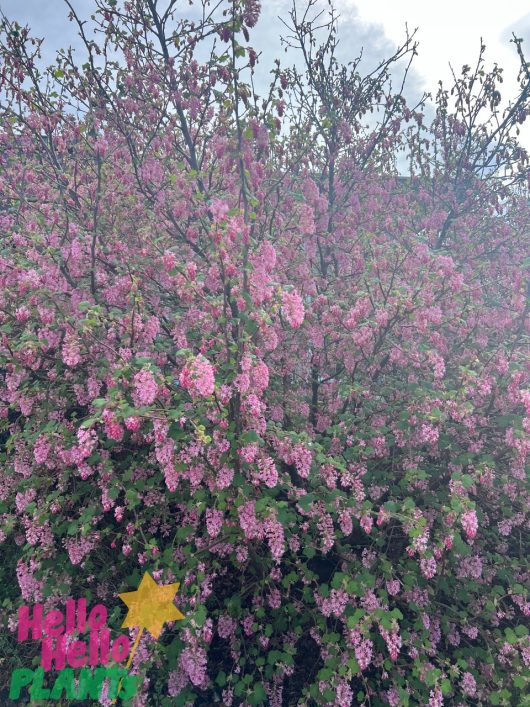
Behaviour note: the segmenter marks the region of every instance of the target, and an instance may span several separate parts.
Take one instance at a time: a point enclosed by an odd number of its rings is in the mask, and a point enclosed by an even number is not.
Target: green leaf
[[[298,501],[299,506],[305,511],[307,512],[315,499],[315,495],[311,493],[308,493],[300,498]]]
[[[441,683],[441,690],[443,695],[446,696],[450,694],[452,690],[451,686],[451,682],[447,679],[443,679]]]
[[[243,444],[247,444],[256,443],[260,441],[260,438],[255,430],[250,430],[246,432],[241,436],[241,441]]]
[[[510,628],[506,628],[505,630],[505,634],[507,641],[510,645],[517,643],[517,637],[514,631]]]
[[[342,585],[343,580],[348,576],[341,572],[335,572],[331,584],[334,589],[339,589]]]
[[[252,694],[249,696],[248,700],[251,705],[257,705],[261,704],[266,700],[267,696],[262,683],[260,681],[254,685]]]
[[[255,512],[258,513],[266,509],[269,504],[269,500],[270,500],[268,496],[263,496],[256,502],[255,507]]]
[[[207,616],[207,610],[204,605],[200,605],[196,610],[193,616],[195,622],[199,627],[203,626],[206,620]]]
[[[348,628],[355,628],[365,614],[365,611],[362,609],[356,609],[352,616],[348,616],[347,622]]]

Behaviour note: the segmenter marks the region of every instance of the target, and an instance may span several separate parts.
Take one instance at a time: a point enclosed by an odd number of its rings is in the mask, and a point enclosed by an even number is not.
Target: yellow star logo
[[[146,571],[136,591],[118,594],[119,598],[126,604],[129,610],[121,628],[139,627],[141,633],[145,627],[156,640],[160,636],[164,623],[170,621],[181,620],[186,618],[172,602],[181,583],[162,585],[157,584],[150,574]]]

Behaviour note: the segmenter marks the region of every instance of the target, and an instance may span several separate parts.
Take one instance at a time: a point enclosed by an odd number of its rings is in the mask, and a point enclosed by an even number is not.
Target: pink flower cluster
[[[80,565],[86,556],[91,552],[95,545],[97,540],[97,536],[94,535],[90,536],[82,537],[77,540],[68,538],[64,540],[64,545],[67,550],[71,564],[74,565]]]
[[[46,461],[51,450],[51,446],[48,441],[45,435],[40,435],[37,440],[35,444],[34,451],[34,457],[37,464],[44,464]]]
[[[278,482],[278,472],[274,460],[270,457],[263,457],[257,461],[258,471],[257,477],[268,487],[271,488],[275,487]]]
[[[209,536],[213,538],[217,537],[221,530],[223,522],[223,512],[217,509],[209,508],[205,512],[207,531]]]
[[[437,567],[436,559],[433,557],[422,557],[420,560],[420,568],[423,575],[425,577],[428,579],[432,579],[436,575]]]
[[[381,635],[386,642],[390,657],[392,661],[396,661],[398,657],[402,644],[402,640],[397,629],[390,631],[380,626],[379,628]]]
[[[273,516],[269,516],[264,522],[264,529],[271,552],[272,556],[276,562],[279,562],[285,551],[285,542],[283,525]]]
[[[373,519],[371,515],[367,514],[363,514],[360,519],[360,524],[362,529],[369,535],[371,531],[373,526]]]
[[[200,354],[182,369],[179,379],[181,385],[191,393],[192,397],[207,397],[212,395],[214,391],[215,380],[214,369],[208,360],[201,354]]]
[[[146,368],[136,373],[133,379],[134,389],[132,396],[135,406],[139,407],[152,405],[156,398],[158,390],[158,385],[152,372]]]
[[[16,570],[17,578],[23,600],[30,602],[39,602],[43,599],[42,590],[43,582],[35,578],[35,572],[40,569],[40,565],[35,558],[30,558],[28,564],[21,560],[18,561]]]
[[[184,649],[180,656],[180,666],[191,682],[196,686],[205,686],[207,678],[206,667],[207,669],[207,655],[205,649],[199,645],[195,644]]]
[[[74,367],[81,362],[81,353],[78,338],[72,334],[67,334],[65,337],[62,348],[62,359],[65,364],[70,367]]]
[[[304,320],[305,312],[303,302],[299,294],[295,291],[290,292],[284,291],[282,294],[282,309],[283,315],[287,322],[294,328],[299,328]]]
[[[467,696],[474,697],[476,694],[477,687],[475,677],[469,672],[467,671],[462,674],[462,680],[461,684],[463,693]]]
[[[105,409],[102,416],[104,423],[105,431],[108,437],[113,440],[118,442],[122,440],[124,432],[122,425],[118,422],[113,412],[107,409]]]
[[[428,707],[443,707],[443,695],[440,688],[436,687],[436,688],[430,691]]]
[[[361,632],[357,629],[355,629],[350,632],[350,642],[355,648],[355,656],[361,671],[364,671],[371,663],[373,656],[373,642],[368,638],[363,638]]]
[[[328,617],[332,615],[339,617],[343,614],[349,600],[349,595],[344,590],[332,589],[331,590],[328,597],[321,597],[317,592],[315,595],[315,600],[320,609],[321,613],[325,616]]]
[[[255,501],[251,500],[239,506],[238,511],[240,527],[242,528],[246,538],[250,540],[255,539],[260,539],[262,536],[262,528],[255,514]]]
[[[469,539],[474,539],[477,533],[478,527],[478,521],[476,513],[474,509],[470,509],[463,514],[461,518],[461,523],[464,530]]]
[[[312,452],[302,444],[298,444],[293,448],[291,455],[292,462],[294,465],[299,475],[303,478],[307,478],[309,475],[312,462]]]

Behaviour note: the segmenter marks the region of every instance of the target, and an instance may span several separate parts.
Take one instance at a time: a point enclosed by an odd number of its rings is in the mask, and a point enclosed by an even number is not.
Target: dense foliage
[[[0,577],[5,619],[0,674],[30,663],[38,651],[12,634],[18,605],[43,600],[48,608],[80,595],[115,608],[111,623],[118,632],[122,615],[116,593],[133,590],[146,568],[160,581],[182,581],[176,602],[187,619],[166,629],[158,642],[144,636],[133,664],[144,680],[135,704],[529,705],[530,363],[530,205],[523,189],[529,163],[515,136],[528,111],[529,79],[522,53],[521,94],[501,111],[498,69],[464,68],[451,93],[440,87],[431,121],[422,103],[412,109],[390,83],[391,71],[416,51],[412,39],[371,73],[337,63],[335,17],[320,34],[314,2],[287,20],[292,51],[297,47],[307,72],[274,66],[269,96],[257,98],[252,84],[257,58],[248,34],[258,21],[259,2],[247,0],[190,10],[186,20],[156,2],[99,0],[95,37],[71,10],[86,46],[86,63],[63,51],[49,71],[38,73],[38,47],[27,30],[5,20],[1,50],[0,335],[2,453]],[[401,158],[410,164],[409,177],[399,176],[395,165]]]

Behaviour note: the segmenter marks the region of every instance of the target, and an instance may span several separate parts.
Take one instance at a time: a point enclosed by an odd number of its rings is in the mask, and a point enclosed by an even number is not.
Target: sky
[[[487,58],[505,68],[506,85],[516,83],[509,80],[509,74],[516,76],[518,61],[515,46],[509,41],[513,32],[527,40],[523,44],[530,55],[530,3],[526,0],[506,0],[502,3],[491,0],[445,0],[443,4],[414,0],[337,0],[337,6],[344,17],[357,18],[358,22],[369,25],[374,32],[378,29],[395,44],[403,38],[407,22],[410,30],[418,28],[419,52],[416,62],[416,71],[420,74],[429,90],[435,89],[437,81],[441,79],[447,80],[450,76],[449,61],[457,71],[465,64],[473,64],[476,60],[482,37],[487,48]]]
[[[525,40],[523,45],[530,61],[530,5],[527,0],[506,0],[502,3],[491,0],[445,0],[444,4],[417,0],[333,0],[340,14],[341,60],[349,60],[355,58],[363,46],[366,67],[391,54],[394,48],[404,39],[406,23],[410,31],[418,27],[419,47],[407,89],[409,98],[415,98],[425,91],[436,92],[438,79],[449,82],[451,77],[449,62],[457,74],[464,64],[475,65],[482,37],[487,49],[487,67],[496,62],[504,68],[503,98],[515,96],[518,60],[514,44],[509,42],[513,31]],[[74,27],[67,19],[67,10],[64,0],[0,0],[0,8],[10,18],[29,24],[35,35],[45,38],[45,59],[51,61],[55,49],[77,43]],[[287,15],[292,0],[262,0],[263,13],[253,40],[263,52],[263,64],[270,64],[275,56],[281,55],[278,36],[286,31],[277,18],[279,14]],[[95,8],[95,0],[72,0],[81,17],[88,17]],[[524,141],[530,149],[530,126],[525,126]],[[179,0],[184,10],[188,5],[188,0]],[[300,9],[305,6],[304,0],[296,0]]]

